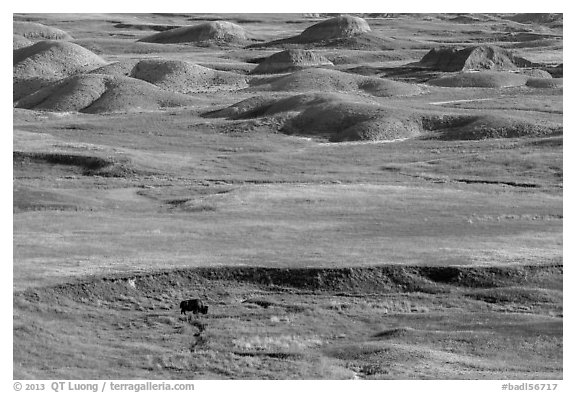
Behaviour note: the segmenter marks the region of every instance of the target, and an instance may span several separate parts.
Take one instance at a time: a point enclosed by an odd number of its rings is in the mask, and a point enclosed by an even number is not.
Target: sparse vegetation
[[[513,367],[515,376],[552,378],[559,361],[551,352],[562,339],[561,301],[554,283],[561,277],[561,269],[531,267],[531,275],[524,275],[513,268],[503,270],[475,268],[460,269],[463,278],[473,273],[496,277],[481,290],[456,283],[443,284],[446,290],[437,294],[425,294],[414,288],[402,293],[386,284],[380,287],[381,293],[374,293],[375,287],[368,278],[373,277],[375,283],[380,276],[375,269],[356,269],[366,279],[356,282],[354,275],[332,282],[335,273],[319,271],[327,285],[316,287],[315,292],[293,286],[289,270],[280,271],[273,290],[263,281],[252,279],[267,274],[256,269],[230,271],[225,268],[179,270],[128,277],[107,277],[91,281],[28,290],[15,295],[15,360],[26,369],[34,369],[42,359],[27,355],[29,346],[47,335],[65,335],[68,342],[83,342],[86,348],[92,348],[94,358],[102,359],[99,368],[76,367],[79,378],[93,378],[103,375],[128,375],[132,377],[192,379],[208,375],[231,378],[268,378],[275,369],[276,378],[323,378],[382,377],[427,378],[424,363],[433,364],[438,357],[452,356],[454,360],[437,369],[437,378],[453,377],[460,373],[489,377],[500,375]],[[176,317],[177,303],[165,310],[166,303],[184,297],[189,288],[202,288],[211,300],[211,313]],[[55,359],[48,375],[61,375],[74,361],[74,357]],[[139,356],[124,360],[123,374],[116,370],[114,360],[126,350],[138,352]],[[338,297],[338,293],[351,293],[348,288],[355,287],[360,291],[363,284],[371,296]],[[532,374],[532,364],[540,357],[548,358],[548,369]],[[240,295],[254,292],[267,293],[266,298],[255,298],[242,302],[235,301]],[[506,287],[518,276],[528,277],[521,287]],[[40,330],[38,325],[51,320],[59,315],[68,316]],[[528,351],[517,347],[526,345],[538,337],[539,343]],[[496,293],[507,294],[501,301],[493,301],[486,297]],[[494,362],[487,372],[478,371],[477,365]],[[296,302],[308,308],[297,311],[289,307]],[[501,357],[500,352],[512,354],[519,350],[518,356]],[[83,334],[84,330],[94,332],[89,338]],[[398,288],[411,288],[397,282]],[[152,363],[142,363],[141,359],[149,359]],[[104,338],[107,346],[98,345]],[[311,273],[304,269],[299,275]]]

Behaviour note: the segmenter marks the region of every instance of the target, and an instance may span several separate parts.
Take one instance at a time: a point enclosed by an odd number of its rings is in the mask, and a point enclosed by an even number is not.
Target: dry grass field
[[[13,231],[14,379],[563,379],[563,142],[562,15],[529,16],[518,14],[361,14],[354,16],[275,14],[14,14],[13,139]],[[209,307],[208,315],[180,315],[180,300],[201,297]],[[285,50],[302,50],[269,67],[274,73],[251,72],[272,55]],[[446,46],[459,50],[429,51]]]

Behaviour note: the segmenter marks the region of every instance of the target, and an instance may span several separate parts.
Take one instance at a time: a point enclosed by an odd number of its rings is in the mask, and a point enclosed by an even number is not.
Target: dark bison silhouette
[[[205,314],[207,314],[208,310],[208,306],[204,305],[201,299],[191,299],[189,300],[185,300],[180,303],[181,313],[182,314],[186,315],[186,311],[190,311],[194,314],[200,313]]]

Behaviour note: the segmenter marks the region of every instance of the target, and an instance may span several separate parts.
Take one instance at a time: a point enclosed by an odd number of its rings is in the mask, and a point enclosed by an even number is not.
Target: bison
[[[208,310],[208,306],[204,305],[201,299],[191,299],[189,300],[185,300],[180,303],[181,313],[182,314],[186,315],[186,312],[189,311],[193,312],[193,314],[201,313],[203,314],[207,314]]]

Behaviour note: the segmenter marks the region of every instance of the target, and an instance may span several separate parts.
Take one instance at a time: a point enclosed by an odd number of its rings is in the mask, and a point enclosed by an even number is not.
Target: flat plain
[[[561,379],[563,344],[563,161],[562,14],[367,14],[351,16],[307,14],[14,14],[13,167],[14,379]],[[202,297],[210,308],[207,315],[180,315],[180,300]]]

